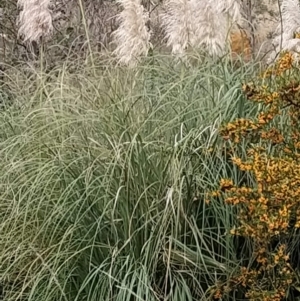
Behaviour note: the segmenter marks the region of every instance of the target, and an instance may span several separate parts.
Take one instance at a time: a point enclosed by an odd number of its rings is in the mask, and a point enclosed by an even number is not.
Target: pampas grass
[[[18,0],[18,6],[23,9],[20,13],[18,22],[19,26],[19,34],[23,36],[25,41],[29,41],[30,42],[34,41],[39,42],[42,37],[48,36],[52,33],[53,29],[52,20],[52,16],[50,10],[49,11],[50,0]]]
[[[185,52],[187,48],[190,43],[192,33],[192,29],[191,14],[192,14],[190,2],[187,0],[168,0],[166,4],[166,12],[162,16],[162,21],[165,28],[166,33],[167,43],[172,49],[172,54],[182,56]]]
[[[123,11],[119,14],[117,18],[120,24],[117,30],[113,34],[117,47],[113,53],[118,57],[119,63],[130,66],[135,66],[139,60],[140,56],[146,56],[151,46],[150,41],[150,37],[151,35],[146,25],[147,20],[149,18],[144,9],[142,5],[140,0],[117,0],[123,6]]]
[[[177,56],[183,57],[189,48],[196,49],[203,49],[210,55],[214,57],[219,57],[227,54],[229,43],[229,33],[232,23],[241,20],[240,0],[220,0],[216,3],[212,0],[165,0],[165,11],[162,15],[162,25],[166,34],[167,45],[172,48],[172,53]],[[119,27],[114,32],[112,37],[116,47],[113,53],[117,58],[119,63],[128,66],[134,66],[139,62],[140,58],[147,55],[150,48],[151,29],[147,26],[150,19],[150,7],[146,12],[141,0],[117,0],[117,3],[122,7],[122,11],[115,19],[119,23]],[[18,0],[18,5],[22,9],[19,18],[19,34],[24,37],[24,40],[30,42],[35,41],[39,42],[41,38],[49,36],[53,32],[52,20],[52,16],[49,6],[51,0]],[[89,21],[84,24],[85,32],[89,44],[89,30],[94,31],[93,40],[97,40],[101,35],[101,30],[103,18],[100,18],[100,8],[103,9],[103,4],[96,5],[93,1],[87,1],[87,11],[82,10],[81,13],[91,17]]]
[[[188,47],[199,49],[205,49],[211,56],[221,56],[225,54],[227,49],[228,32],[232,22],[235,22],[241,19],[240,6],[240,2],[236,0],[226,0],[218,1],[217,4],[211,0],[167,0],[165,13],[162,16],[162,22],[165,29],[167,42],[172,49],[172,53],[178,55],[183,55]]]
[[[274,47],[274,51],[270,55],[268,59],[268,63],[272,62],[276,56],[280,51],[285,50],[295,52],[300,52],[300,38],[295,38],[295,34],[300,31],[300,5],[298,0],[283,0],[280,8],[282,17],[276,29],[276,34],[274,39],[272,43]]]
[[[241,21],[242,18],[241,13],[241,4],[240,0],[219,0],[221,1],[216,1],[216,4],[211,3],[216,6],[216,11],[219,13],[223,13],[228,14],[231,18],[233,22],[237,22]]]
[[[227,21],[226,15],[218,10],[218,6],[210,1],[203,1],[191,0],[193,15],[192,21],[193,23],[193,33],[194,31],[193,39],[191,39],[191,45],[193,48],[204,49],[209,55],[214,56],[223,56],[226,52],[228,30]]]
[[[226,0],[218,1],[217,5],[213,0],[167,0],[165,3],[165,9],[161,17],[166,36],[167,44],[172,49],[172,53],[180,58],[184,56],[188,48],[199,49],[204,49],[210,55],[214,57],[223,56],[227,51],[229,30],[233,22],[241,21],[241,8],[240,1],[236,0]],[[120,63],[127,65],[136,65],[139,57],[147,55],[150,45],[150,33],[146,26],[147,18],[140,0],[118,0],[123,7],[123,11],[118,16],[118,20],[120,24],[119,28],[115,31],[114,36],[117,46],[115,51]]]
[[[15,67],[16,71],[9,78],[10,97],[15,104],[0,113],[0,188],[1,192],[0,221],[1,236],[0,243],[0,288],[2,301],[189,301],[194,300],[209,301],[212,289],[219,284],[228,283],[240,268],[240,261],[235,252],[244,246],[237,245],[233,237],[227,234],[236,220],[235,210],[219,201],[205,202],[205,194],[219,186],[219,179],[232,177],[237,184],[246,177],[239,174],[223,154],[223,142],[217,137],[219,126],[243,114],[247,118],[255,116],[250,104],[240,96],[240,83],[252,76],[255,66],[234,69],[229,60],[214,62],[207,57],[196,67],[177,69],[170,58],[158,55],[133,69],[117,68],[105,59],[96,62],[97,73],[88,65],[71,60],[46,73],[39,72],[29,80],[21,68]],[[149,75],[154,73],[155,90],[149,83]],[[18,86],[16,81],[21,75],[27,85]],[[243,289],[235,294],[242,297]],[[225,295],[224,300],[231,299]]]

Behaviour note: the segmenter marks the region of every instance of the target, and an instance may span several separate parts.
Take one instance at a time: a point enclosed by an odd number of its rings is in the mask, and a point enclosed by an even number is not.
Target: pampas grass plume
[[[149,17],[145,12],[140,0],[117,0],[123,6],[123,11],[119,14],[117,18],[119,22],[119,26],[117,30],[113,34],[117,46],[114,53],[118,58],[120,63],[130,66],[135,66],[139,60],[140,56],[146,56],[151,46],[150,41],[150,37],[151,35],[146,25]]]
[[[300,30],[300,9],[299,0],[283,0],[282,4],[281,5],[281,10],[282,20],[280,20],[280,24],[278,24],[276,31],[279,35],[276,39],[275,37],[275,43],[276,41],[279,45],[281,38],[284,44],[284,42],[294,38],[295,31],[296,32]]]
[[[211,4],[211,5],[215,5],[217,13],[224,13],[228,15],[233,23],[238,22],[240,22],[242,18],[241,12],[241,8],[242,4],[241,4],[240,0],[220,0],[218,1],[210,0]]]
[[[278,25],[275,31],[276,35],[272,43],[274,47],[274,50],[269,56],[267,63],[272,63],[272,62],[280,51],[289,51],[297,53],[300,51],[300,39],[295,37],[295,33],[300,33],[300,5],[298,0],[283,0],[280,8],[281,12],[282,19]]]
[[[52,20],[52,16],[50,10],[49,11],[50,0],[18,0],[18,6],[23,9],[20,13],[18,22],[19,28],[19,34],[24,37],[24,40],[32,42],[33,41],[39,42],[42,37],[50,36],[53,30]]]
[[[191,6],[188,0],[167,0],[165,8],[167,12],[162,15],[162,23],[165,28],[167,43],[168,46],[172,47],[172,54],[180,56],[183,56],[190,43],[192,32],[192,24],[191,13],[192,15]]]
[[[230,28],[229,18],[233,23],[241,19],[240,8],[240,2],[236,0],[166,0],[165,12],[162,16],[162,21],[166,34],[167,44],[172,47],[172,53],[183,56],[188,47],[199,49],[204,49],[212,56],[223,56],[226,52],[228,41],[228,32]]]
[[[193,30],[194,34],[192,35],[191,46],[194,48],[198,48],[206,50],[208,54],[212,56],[217,57],[223,56],[226,52],[228,39],[228,27],[227,20],[226,16],[224,12],[218,10],[218,7],[214,1],[205,1],[191,0],[193,15]]]

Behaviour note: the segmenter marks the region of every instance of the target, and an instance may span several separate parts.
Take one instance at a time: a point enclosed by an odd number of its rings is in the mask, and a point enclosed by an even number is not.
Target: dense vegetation
[[[18,0],[20,11],[13,5],[13,14],[20,13],[19,32],[24,40],[1,33],[3,51],[7,42],[15,43],[1,63],[0,102],[0,301],[75,301],[238,300],[264,301],[299,300],[300,290],[299,252],[300,140],[299,128],[300,88],[299,59],[296,52],[300,40],[297,13],[300,9],[298,0],[284,0],[281,13],[282,21],[274,38],[274,50],[267,66],[258,57],[246,31],[230,31],[244,13],[240,4],[246,4],[249,21],[253,1],[223,0],[214,6],[212,1],[184,1],[177,7],[178,0],[164,1],[166,10],[161,21],[173,56],[154,46],[153,24],[145,14],[150,12],[155,4],[147,5],[139,0],[121,0],[122,12],[118,16],[119,27],[112,36],[117,38],[116,52],[98,47],[92,28],[99,29],[99,16],[92,1],[78,1],[77,13],[81,26],[69,28],[68,40],[54,45],[56,14],[50,0],[30,1]],[[207,15],[196,14],[195,5],[202,5]],[[79,40],[72,47],[68,44],[75,34]],[[0,10],[0,24],[7,24],[9,18],[3,18]],[[170,17],[181,16],[185,23]],[[13,4],[8,1],[3,13]],[[98,19],[89,15],[92,10]]]
[[[1,162],[1,282],[4,300],[152,300],[163,299],[179,300],[210,299],[214,294],[217,283],[227,281],[241,266],[241,246],[229,232],[236,219],[235,210],[220,200],[205,204],[205,194],[217,187],[220,179],[233,177],[239,182],[241,174],[224,154],[224,142],[218,135],[218,128],[223,123],[242,116],[255,116],[257,109],[246,101],[241,91],[242,80],[254,73],[255,65],[249,64],[236,69],[229,61],[223,60],[216,63],[208,59],[193,68],[175,64],[166,57],[159,56],[133,70],[105,68],[105,62],[95,69],[80,67],[74,71],[74,63],[47,74],[38,73],[22,84],[17,73],[10,83],[10,95],[2,95],[3,109],[0,116],[1,130],[0,142]],[[18,76],[18,89],[13,86]]]

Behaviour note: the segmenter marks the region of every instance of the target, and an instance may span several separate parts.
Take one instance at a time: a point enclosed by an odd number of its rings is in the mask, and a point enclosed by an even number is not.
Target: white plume
[[[19,34],[23,36],[25,41],[35,41],[39,42],[40,38],[50,35],[53,31],[52,19],[52,15],[49,9],[50,0],[18,0],[18,6],[22,9],[20,13],[18,21],[19,29]]]
[[[134,66],[138,61],[139,57],[147,55],[148,52],[151,46],[150,41],[150,37],[151,35],[147,28],[146,23],[149,17],[145,12],[140,0],[117,0],[123,6],[123,10],[118,16],[118,20],[120,24],[118,28],[114,33],[114,38],[117,43],[117,47],[114,53],[119,58],[119,62],[128,65]]]
[[[166,11],[162,16],[162,22],[165,29],[168,46],[172,46],[172,53],[183,56],[188,47],[199,49],[205,49],[211,56],[221,56],[225,54],[227,49],[228,34],[232,23],[241,20],[241,6],[240,0],[167,0],[165,7]]]
[[[184,54],[190,43],[192,31],[192,20],[191,16],[192,12],[191,7],[189,0],[168,0],[166,3],[166,13],[162,15],[162,21],[165,28],[167,41],[168,46],[172,46],[172,53],[176,55],[181,56]]]
[[[276,35],[272,42],[274,48],[274,52],[270,54],[268,61],[269,63],[276,55],[276,54],[283,50],[295,52],[299,52],[300,48],[300,39],[294,37],[296,32],[300,33],[300,7],[299,0],[283,0],[280,8],[281,12],[282,18],[275,31]]]
[[[220,0],[216,1],[210,0],[211,4],[216,6],[216,10],[220,13],[224,13],[228,14],[231,18],[231,21],[234,22],[240,22],[242,18],[241,12],[241,8],[242,6],[240,0]]]

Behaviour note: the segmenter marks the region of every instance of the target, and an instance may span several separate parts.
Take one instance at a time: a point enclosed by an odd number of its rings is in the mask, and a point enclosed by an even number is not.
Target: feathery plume
[[[193,25],[191,16],[192,16],[191,6],[189,0],[168,0],[166,4],[166,12],[162,16],[162,22],[165,28],[167,43],[167,45],[172,47],[172,54],[180,56],[183,56],[190,43]]]
[[[281,5],[281,12],[282,20],[280,20],[280,24],[278,24],[276,31],[279,35],[275,40],[279,45],[281,38],[282,40],[283,41],[287,41],[294,38],[294,36],[295,32],[299,31],[300,27],[300,8],[299,1],[297,0],[283,0],[282,4]]]
[[[241,5],[242,7],[240,0],[220,0],[215,4],[211,3],[214,2],[216,2],[211,0],[210,0],[211,4],[216,6],[216,10],[220,13],[224,13],[226,14],[231,18],[231,22],[240,22],[242,18],[241,11]]]
[[[114,52],[117,56],[119,58],[119,62],[126,65],[133,66],[138,62],[139,57],[147,55],[149,50],[151,46],[150,42],[150,38],[151,34],[148,30],[146,24],[150,17],[145,13],[144,8],[141,4],[141,0],[117,0],[123,7],[123,11],[119,14],[117,18],[120,24],[117,30],[113,34],[115,40],[117,44],[117,47]]]
[[[47,36],[51,34],[53,30],[52,20],[52,16],[50,10],[49,11],[50,0],[18,0],[18,6],[22,8],[22,10],[20,13],[18,22],[19,26],[19,34],[23,36],[25,41],[39,41],[41,37]]]
[[[172,47],[172,53],[175,54],[183,55],[188,47],[197,48],[204,48],[211,56],[220,56],[226,54],[228,32],[230,28],[229,19],[234,22],[241,19],[240,8],[240,0],[218,0],[216,5],[215,0],[167,0],[166,5],[166,11],[162,16],[162,22],[165,29],[168,45]],[[228,14],[230,18],[226,18]]]
[[[194,48],[200,48],[204,49],[212,56],[221,56],[226,53],[227,43],[228,28],[227,23],[227,19],[224,13],[219,11],[217,6],[210,1],[205,1],[191,0],[190,2],[192,6],[193,35],[191,37],[191,46]]]
[[[274,47],[274,51],[269,55],[268,64],[272,61],[280,51],[285,50],[296,52],[300,50],[300,38],[295,38],[295,34],[300,32],[300,5],[298,0],[283,0],[280,8],[281,12],[282,19],[278,25],[275,32],[275,37],[272,42]]]

